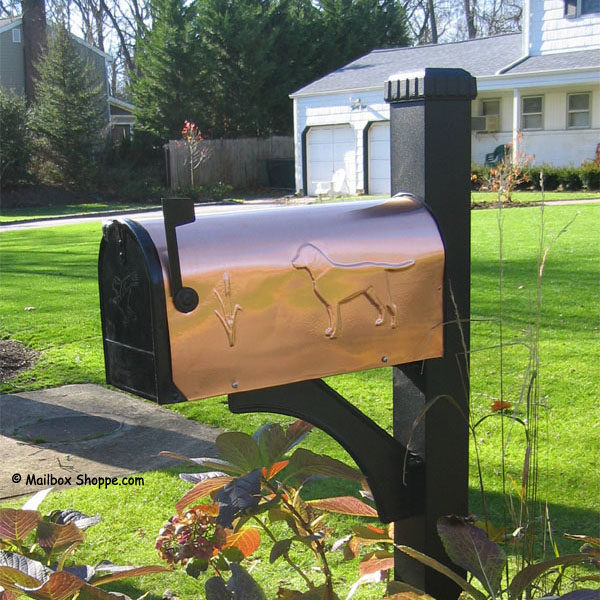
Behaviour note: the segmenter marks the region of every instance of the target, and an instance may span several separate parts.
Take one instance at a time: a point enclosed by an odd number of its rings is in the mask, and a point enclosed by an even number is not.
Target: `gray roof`
[[[600,65],[600,53],[596,51],[581,51],[530,57],[510,68],[522,55],[522,37],[520,32],[492,37],[445,44],[431,45],[374,50],[366,55],[296,91],[293,95],[343,92],[347,90],[382,87],[386,80],[398,73],[419,71],[426,67],[441,68],[463,68],[476,77],[494,76],[500,71],[504,73],[524,73]]]
[[[520,74],[578,68],[594,67],[598,68],[600,65],[600,51],[596,50],[584,50],[580,51],[565,52],[529,57],[512,68],[506,71],[506,73],[513,74]]]

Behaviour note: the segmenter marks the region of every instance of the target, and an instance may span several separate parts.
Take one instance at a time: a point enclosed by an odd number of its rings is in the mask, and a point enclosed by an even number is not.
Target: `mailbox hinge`
[[[339,442],[349,453],[365,476],[372,492],[381,522],[395,521],[422,513],[424,509],[422,501],[424,494],[424,460],[411,452],[343,397],[321,380],[317,379],[257,390],[235,393],[228,396],[230,410],[234,413],[267,412],[297,417],[319,427]]]
[[[194,201],[187,198],[163,198],[162,202],[169,266],[170,293],[174,304],[177,310],[184,313],[189,313],[197,307],[199,300],[198,295],[193,288],[183,287],[176,230],[177,226],[195,222]]]

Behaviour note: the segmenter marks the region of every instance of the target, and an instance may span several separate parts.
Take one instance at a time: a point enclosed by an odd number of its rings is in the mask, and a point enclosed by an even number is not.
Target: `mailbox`
[[[99,260],[100,297],[107,379],[110,384],[162,403],[189,400],[267,387],[382,366],[416,361],[442,356],[442,283],[444,268],[444,247],[435,221],[423,204],[412,196],[403,194],[388,199],[262,209],[242,209],[195,216],[192,202],[171,199],[165,203],[164,218],[126,219],[105,222]]]

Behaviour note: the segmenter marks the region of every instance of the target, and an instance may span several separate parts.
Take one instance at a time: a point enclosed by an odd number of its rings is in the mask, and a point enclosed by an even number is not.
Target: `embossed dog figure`
[[[389,281],[389,272],[407,269],[414,265],[414,260],[408,260],[398,263],[359,262],[355,263],[335,263],[325,253],[312,243],[303,243],[292,260],[293,268],[306,270],[312,281],[314,293],[326,309],[330,325],[325,329],[325,335],[332,339],[340,334],[342,325],[341,306],[362,295],[375,307],[377,314],[374,324],[378,326],[384,324],[388,313],[390,317],[390,328],[396,328],[397,306],[392,299]]]

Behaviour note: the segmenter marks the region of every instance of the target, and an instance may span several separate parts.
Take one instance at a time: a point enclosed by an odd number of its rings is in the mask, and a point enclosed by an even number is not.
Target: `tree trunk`
[[[464,6],[465,19],[466,23],[468,39],[475,39],[477,34],[475,23],[475,10],[476,0],[472,0],[472,5],[470,0],[464,0],[463,4]]]
[[[31,104],[35,101],[35,87],[38,76],[37,66],[46,43],[46,23],[45,0],[22,0],[22,14],[25,72],[25,93],[28,103]]]

